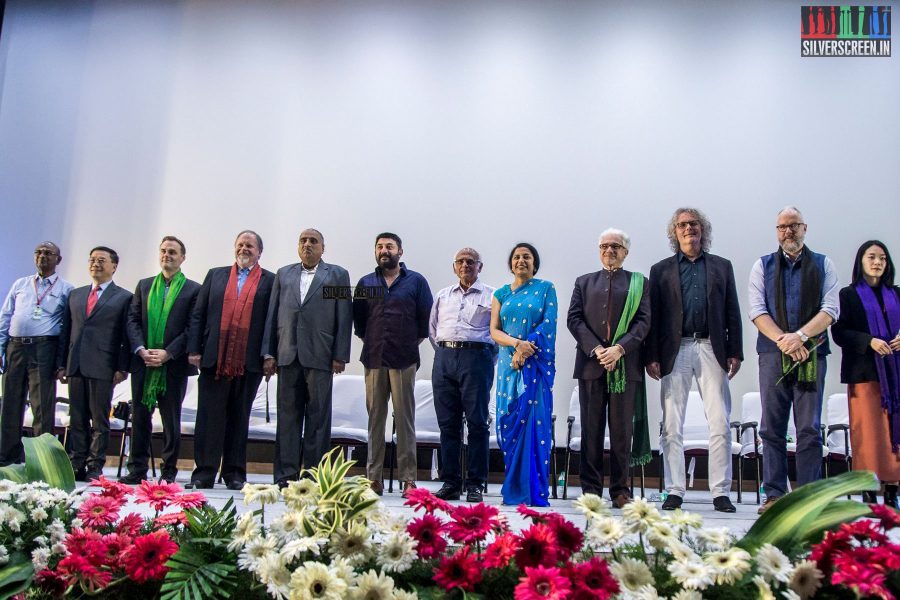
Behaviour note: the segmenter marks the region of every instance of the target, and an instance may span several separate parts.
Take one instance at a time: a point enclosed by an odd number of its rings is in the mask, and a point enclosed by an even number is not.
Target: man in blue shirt
[[[375,257],[378,264],[374,272],[359,279],[353,303],[354,333],[364,341],[361,360],[365,368],[366,400],[369,417],[367,475],[373,490],[380,496],[383,492],[384,437],[389,395],[393,401],[397,438],[398,467],[403,493],[415,488],[416,469],[415,400],[414,396],[415,374],[420,362],[418,346],[428,336],[430,313],[433,301],[428,284],[423,276],[406,268],[399,260],[403,253],[401,238],[394,233],[381,233],[375,239]]]
[[[59,344],[63,316],[73,285],[59,277],[55,272],[62,259],[59,248],[54,242],[39,243],[33,252],[37,273],[19,279],[13,284],[0,312],[0,373],[5,372],[0,419],[0,467],[24,460],[21,436],[26,398],[30,400],[33,416],[33,431],[35,436],[45,433],[52,433],[55,423],[56,373],[61,364]]]

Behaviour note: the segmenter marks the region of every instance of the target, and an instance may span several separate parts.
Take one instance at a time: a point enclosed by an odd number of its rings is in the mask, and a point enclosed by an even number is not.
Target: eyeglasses
[[[676,223],[676,227],[680,230],[684,230],[688,228],[696,228],[700,226],[700,222],[697,220],[692,220],[690,221],[680,222]]]
[[[791,224],[776,225],[776,229],[781,233],[785,233],[789,229],[793,232],[799,231],[801,227],[805,226],[805,223],[793,223]]]
[[[454,264],[460,266],[464,265],[471,266],[475,265],[479,261],[469,258],[460,258],[454,260]]]
[[[42,249],[38,250],[35,250],[34,253],[35,256],[45,255],[48,256],[56,256],[59,254],[51,250],[47,250]]]
[[[604,243],[599,245],[600,251],[612,250],[616,252],[626,247],[617,243]]]
[[[96,264],[100,265],[104,265],[108,262],[107,259],[103,258],[90,258],[88,262],[89,262],[89,265]]]

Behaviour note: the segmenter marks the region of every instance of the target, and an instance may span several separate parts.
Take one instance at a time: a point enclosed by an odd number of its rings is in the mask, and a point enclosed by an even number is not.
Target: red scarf
[[[237,288],[238,268],[236,263],[231,271],[225,291],[219,336],[217,367],[216,377],[239,377],[244,374],[246,353],[254,299],[263,269],[257,264],[250,270],[239,297]]]

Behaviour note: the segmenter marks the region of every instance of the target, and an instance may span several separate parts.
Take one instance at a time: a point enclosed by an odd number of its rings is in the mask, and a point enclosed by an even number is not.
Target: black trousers
[[[35,436],[45,433],[53,433],[55,422],[56,384],[55,374],[56,368],[55,361],[58,343],[56,337],[30,344],[24,344],[11,339],[7,346],[7,368],[4,378],[2,401],[0,408],[0,466],[24,461],[24,451],[21,441],[26,402],[30,401],[33,417],[33,431]]]
[[[111,381],[76,376],[68,376],[69,386],[70,414],[70,429],[69,438],[71,442],[70,456],[73,469],[78,470],[85,467],[88,471],[98,471],[104,468],[109,440],[109,417],[114,386]]]
[[[317,466],[330,447],[332,407],[332,372],[319,369],[304,368],[296,359],[292,364],[278,368],[276,444],[275,448],[274,481],[298,478],[301,466],[305,469]]]
[[[166,393],[157,399],[157,406],[163,426],[162,475],[174,477],[177,473],[177,462],[180,450],[181,434],[180,435],[181,409],[187,385],[187,376],[173,376],[167,368],[166,379]],[[143,404],[144,388],[147,371],[143,367],[133,374],[131,379],[132,399],[132,439],[128,462],[128,472],[146,476],[149,464],[152,429],[152,412]]]
[[[193,482],[214,483],[218,472],[226,483],[230,481],[246,481],[246,452],[250,413],[263,373],[246,373],[240,377],[216,379],[215,368],[203,368],[199,376],[198,385],[198,407],[195,431],[195,460],[196,466],[191,478]]]
[[[609,491],[612,498],[624,493],[629,493],[628,478],[633,432],[634,398],[636,388],[633,382],[626,382],[625,391],[620,394],[612,394],[608,392],[606,374],[599,379],[584,380],[579,378],[579,395],[582,436],[580,475],[583,492],[602,495],[603,487],[603,477],[604,441],[607,423],[609,424],[610,450],[610,473]]]

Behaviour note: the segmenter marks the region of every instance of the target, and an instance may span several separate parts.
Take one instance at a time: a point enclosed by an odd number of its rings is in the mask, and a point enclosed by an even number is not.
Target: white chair
[[[438,424],[434,403],[434,396],[431,380],[416,380],[414,389],[415,409],[415,423],[416,448],[423,447],[435,450],[440,447],[440,428]],[[396,462],[397,442],[396,429],[394,425],[391,428],[389,474],[388,492],[393,492],[393,475]]]
[[[828,477],[829,464],[832,459],[845,461],[847,470],[852,470],[852,447],[849,435],[849,409],[847,393],[837,393],[829,396],[826,400],[825,447],[826,455],[824,461],[824,476]]]

